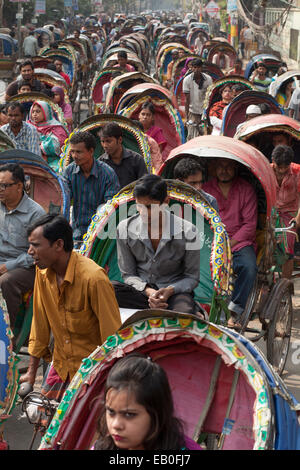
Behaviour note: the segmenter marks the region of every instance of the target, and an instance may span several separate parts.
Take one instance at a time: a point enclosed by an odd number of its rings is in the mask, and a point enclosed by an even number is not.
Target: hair
[[[56,67],[54,63],[49,63],[48,65],[47,63],[47,68],[48,70],[52,70],[52,71],[56,72]]]
[[[69,143],[72,144],[78,144],[83,142],[84,143],[87,150],[94,149],[95,151],[96,145],[96,139],[93,134],[87,131],[81,131],[74,134],[70,137]]]
[[[259,106],[261,110],[261,114],[263,115],[264,114],[270,114],[271,112],[271,108],[269,104],[265,103],[261,103],[257,106]]]
[[[203,65],[203,61],[200,59],[194,59],[192,62],[193,67],[202,67]]]
[[[34,69],[34,64],[31,59],[25,59],[20,65],[20,70],[24,67],[29,65],[29,67],[30,65],[33,71]]]
[[[148,197],[153,200],[158,201],[162,204],[165,200],[167,196],[167,185],[166,181],[161,178],[160,176],[152,174],[147,174],[143,176],[136,182],[133,193],[135,198],[142,197]]]
[[[27,81],[22,79],[22,81],[21,79],[18,83],[18,91],[24,86],[29,86],[32,91],[32,86],[30,82]]]
[[[23,115],[24,113],[24,107],[22,103],[18,102],[8,102],[6,106],[6,111],[8,111],[10,109],[14,110],[19,109]]]
[[[106,382],[104,396],[104,403],[109,390],[114,388],[117,392],[127,390],[133,393],[138,404],[144,406],[151,419],[151,426],[143,444],[146,450],[174,450],[183,448],[185,444],[182,424],[180,420],[174,416],[174,408],[172,394],[166,373],[160,365],[148,358],[140,354],[132,353],[118,360],[109,372]],[[114,450],[118,449],[108,432],[105,413],[107,413],[103,405],[98,424],[99,439],[95,443],[95,450]]]
[[[43,236],[49,241],[51,245],[58,240],[62,239],[64,243],[64,248],[65,252],[71,252],[73,249],[73,232],[72,228],[67,220],[61,215],[50,215],[48,214],[43,216],[36,221],[28,228],[27,234],[29,237],[35,229],[39,227],[43,227]]]
[[[273,162],[277,164],[279,166],[286,166],[291,164],[294,158],[294,152],[292,148],[286,145],[278,145],[273,149],[271,157]]]
[[[241,92],[246,90],[248,88],[244,86],[246,85],[238,84],[236,84],[232,86],[232,91],[234,91]]]
[[[122,58],[127,59],[128,57],[127,52],[125,51],[119,51],[117,55],[118,59],[119,57]]]
[[[7,164],[0,165],[0,172],[4,172],[7,171],[11,173],[12,173],[12,178],[14,182],[21,182],[23,185],[24,187],[25,181],[25,176],[23,168],[19,165],[15,163],[5,163]]]
[[[153,116],[155,113],[155,108],[152,102],[150,101],[146,101],[146,102],[142,104],[141,109],[141,110],[145,109],[149,110],[152,114]]]
[[[7,114],[7,103],[1,103],[0,106],[0,113]]]
[[[113,123],[109,123],[102,127],[99,132],[101,137],[106,138],[113,137],[117,139],[123,136],[123,132],[121,126],[120,127],[117,123],[111,122]]]
[[[183,158],[175,165],[174,170],[174,178],[176,179],[183,180],[201,171],[204,177],[205,171],[205,170],[201,163],[200,163],[193,158],[189,157],[185,157],[187,158]]]

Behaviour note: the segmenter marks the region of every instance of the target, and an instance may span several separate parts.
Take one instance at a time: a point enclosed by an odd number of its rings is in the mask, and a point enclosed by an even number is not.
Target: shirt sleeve
[[[109,172],[106,179],[105,184],[105,188],[104,199],[106,203],[110,198],[111,200],[113,196],[117,194],[120,189],[120,186],[119,181],[117,175],[113,169],[109,167]]]
[[[32,152],[40,156],[42,155],[41,150],[40,143],[40,139],[38,131],[33,127],[32,128],[32,140],[31,144],[32,148]]]
[[[114,335],[121,325],[121,320],[119,308],[115,295],[114,289],[105,272],[103,274],[105,277],[93,280],[90,287],[90,303],[93,311],[97,317],[99,322],[100,336],[102,344],[106,341],[107,337]]]
[[[231,236],[231,238],[239,242],[247,240],[251,240],[255,239],[256,228],[257,224],[257,199],[256,194],[252,187],[248,187],[248,191],[245,191],[244,203],[240,210],[241,216],[241,224],[239,229],[236,233]]]
[[[145,162],[142,156],[138,155],[137,157],[136,168],[137,169],[136,174],[137,179],[138,179],[144,175],[148,173],[147,167]]]
[[[33,295],[33,315],[31,329],[30,334],[28,351],[31,356],[43,358],[48,361],[50,361],[52,356],[48,346],[50,339],[50,331],[51,331],[47,316],[45,307],[42,300],[42,289],[41,280],[38,272],[36,272],[36,276],[35,281]]]
[[[188,76],[183,79],[183,83],[182,87],[183,93],[190,93],[190,75]]]

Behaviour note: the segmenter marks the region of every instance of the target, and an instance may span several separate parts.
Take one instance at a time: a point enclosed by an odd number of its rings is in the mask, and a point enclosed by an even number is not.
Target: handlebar
[[[281,233],[286,232],[291,230],[296,227],[296,222],[293,220],[291,221],[290,222],[291,225],[290,225],[286,227],[275,228],[274,231],[276,233]]]

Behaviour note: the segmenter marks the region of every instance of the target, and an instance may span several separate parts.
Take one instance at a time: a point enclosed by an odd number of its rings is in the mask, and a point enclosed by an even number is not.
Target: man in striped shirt
[[[90,132],[79,132],[70,137],[70,153],[74,161],[65,169],[63,176],[67,183],[70,191],[70,196],[73,201],[72,221],[73,235],[77,247],[79,246],[88,228],[92,217],[96,212],[98,207],[108,201],[119,191],[120,187],[116,173],[109,165],[99,160],[94,160],[94,153],[96,146],[96,139]]]

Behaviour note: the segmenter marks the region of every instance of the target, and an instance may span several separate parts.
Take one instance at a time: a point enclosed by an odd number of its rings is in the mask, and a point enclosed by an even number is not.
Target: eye
[[[124,415],[127,419],[133,419],[136,415],[136,413],[130,412],[125,412]]]
[[[106,408],[106,413],[110,416],[114,416],[115,412],[114,410],[107,407]]]

